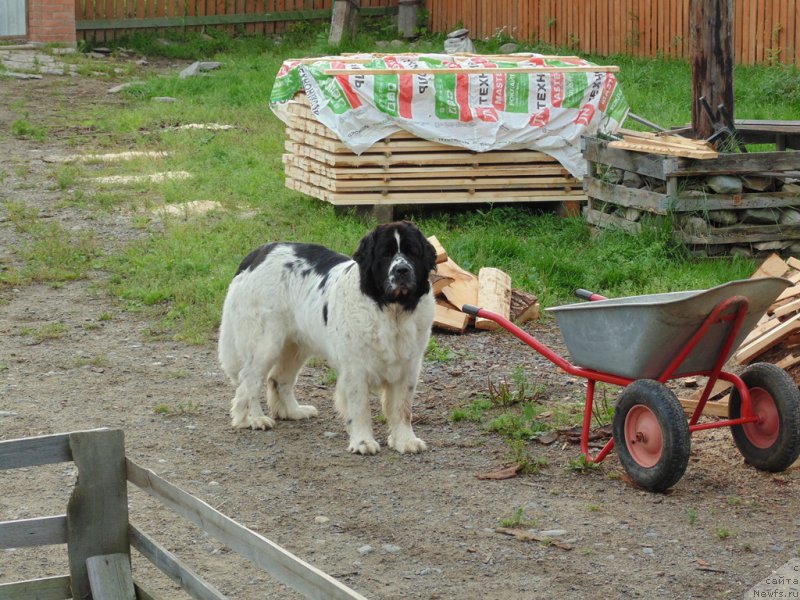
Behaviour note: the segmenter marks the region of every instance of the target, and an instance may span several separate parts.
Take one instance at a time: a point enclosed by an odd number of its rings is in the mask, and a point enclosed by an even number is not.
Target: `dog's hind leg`
[[[345,421],[350,437],[349,452],[365,455],[373,455],[379,451],[380,446],[373,436],[367,383],[357,376],[340,373],[335,393],[335,407]]]
[[[416,453],[427,449],[425,442],[416,437],[411,424],[412,412],[411,407],[415,388],[415,384],[407,384],[400,383],[393,385],[387,385],[384,389],[381,398],[382,407],[388,423],[390,431],[388,439],[388,445],[400,453]]]
[[[310,418],[318,415],[317,409],[311,405],[299,405],[295,397],[294,388],[298,374],[308,358],[296,344],[287,344],[278,360],[269,373],[267,379],[267,398],[271,413],[275,418],[297,420]]]
[[[272,367],[272,362],[264,362],[261,357],[252,357],[239,372],[237,379],[239,383],[232,404],[230,412],[233,428],[271,429],[274,425],[274,420],[263,413],[259,397],[262,389],[265,372]]]

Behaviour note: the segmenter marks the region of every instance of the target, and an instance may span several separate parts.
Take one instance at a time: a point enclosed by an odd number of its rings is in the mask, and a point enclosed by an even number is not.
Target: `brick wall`
[[[28,41],[43,43],[57,43],[76,44],[75,16],[75,0],[28,0]]]

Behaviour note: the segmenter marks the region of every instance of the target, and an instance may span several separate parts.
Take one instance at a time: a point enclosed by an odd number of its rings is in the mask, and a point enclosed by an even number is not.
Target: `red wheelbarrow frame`
[[[708,380],[697,406],[689,419],[689,432],[758,422],[762,419],[751,412],[751,397],[749,389],[741,378],[732,373],[722,370],[749,308],[749,301],[745,296],[735,295],[719,303],[704,320],[698,329],[656,380],[663,384],[668,380],[696,376],[707,376]],[[593,458],[589,451],[589,441],[595,386],[597,381],[622,387],[626,387],[637,380],[576,366],[503,316],[483,308],[464,304],[462,311],[474,316],[488,319],[493,321],[531,347],[568,374],[583,378],[588,381],[581,436],[581,451],[587,462],[600,463],[614,447],[614,438],[610,439]],[[712,325],[719,323],[731,323],[721,351],[712,369],[686,373],[674,374],[692,350],[700,344]],[[718,380],[727,381],[735,387],[741,399],[741,417],[736,419],[725,419],[701,424],[697,423],[714,386]],[[593,301],[607,299],[597,294],[584,296]]]

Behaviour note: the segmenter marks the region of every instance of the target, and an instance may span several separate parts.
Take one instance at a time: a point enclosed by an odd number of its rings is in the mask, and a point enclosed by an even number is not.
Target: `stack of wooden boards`
[[[498,269],[489,267],[481,268],[477,276],[464,270],[448,256],[446,251],[434,235],[427,239],[432,243],[437,253],[437,268],[431,279],[436,299],[435,327],[449,332],[464,333],[472,321],[472,317],[459,309],[465,304],[481,307],[501,315],[518,323],[539,318],[540,306],[536,296],[516,289],[512,289],[510,276]],[[479,318],[474,320],[475,329],[492,330],[500,328],[494,321]]]
[[[698,159],[713,159],[719,157],[717,152],[706,140],[695,140],[676,135],[661,133],[642,132],[620,129],[618,133],[623,139],[609,142],[608,147],[628,150],[638,152],[658,154]]]
[[[284,162],[286,187],[337,205],[454,204],[463,203],[570,201],[587,200],[581,182],[573,177],[557,160],[543,153],[530,150],[498,150],[479,152],[426,140],[404,131],[397,132],[376,143],[359,156],[355,154],[327,127],[315,119],[302,93],[288,107]]]
[[[744,340],[733,356],[733,360],[742,365],[752,362],[770,350],[780,348],[781,352],[773,363],[784,369],[788,369],[800,363],[800,260],[792,257],[785,261],[778,254],[773,254],[763,262],[751,278],[766,277],[783,277],[791,281],[793,285],[787,288],[775,301]],[[707,403],[702,414],[728,417],[728,393],[721,399]],[[700,397],[702,389],[689,398],[681,399],[681,403],[687,411],[692,411]],[[731,387],[727,382],[718,382],[711,394],[712,398],[721,394]]]

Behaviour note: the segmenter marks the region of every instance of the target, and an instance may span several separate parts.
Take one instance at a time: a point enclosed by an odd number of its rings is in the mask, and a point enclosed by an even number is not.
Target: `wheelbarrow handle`
[[[478,312],[482,309],[473,305],[465,304],[461,308],[462,312],[477,317]]]
[[[579,288],[575,290],[574,294],[578,297],[586,300],[593,301],[606,300],[607,297],[595,293],[588,290]]]

